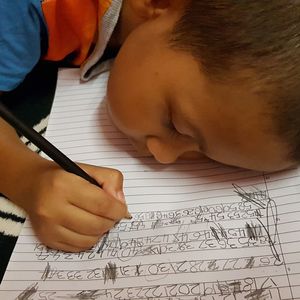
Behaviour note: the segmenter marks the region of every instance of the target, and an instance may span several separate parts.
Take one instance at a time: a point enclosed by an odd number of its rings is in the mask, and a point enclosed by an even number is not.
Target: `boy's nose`
[[[155,158],[155,159],[161,163],[165,164],[169,164],[174,162],[181,156],[186,153],[191,152],[199,152],[199,150],[197,146],[192,142],[186,141],[181,141],[181,140],[173,143],[168,141],[162,141],[161,139],[154,137],[148,137],[146,143],[147,147],[149,151]]]

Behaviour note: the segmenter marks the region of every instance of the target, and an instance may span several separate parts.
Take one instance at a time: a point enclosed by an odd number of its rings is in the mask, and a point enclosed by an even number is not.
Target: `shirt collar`
[[[122,5],[122,0],[112,0],[111,6],[108,9],[103,17],[99,22],[99,32],[97,40],[96,45],[92,53],[82,65],[80,71],[81,76],[81,80],[86,81],[95,76],[99,74],[108,70],[109,64],[106,62],[101,63],[99,62],[109,42],[113,32],[117,24],[119,18]]]

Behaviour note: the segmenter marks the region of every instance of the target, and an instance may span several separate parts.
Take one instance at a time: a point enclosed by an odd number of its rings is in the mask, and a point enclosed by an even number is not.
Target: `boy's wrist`
[[[19,206],[25,209],[26,204],[27,200],[35,189],[37,182],[42,171],[46,166],[51,164],[51,162],[43,158],[36,153],[28,149],[25,149],[19,153],[19,157],[15,157],[15,160],[9,163],[10,170],[8,176],[6,180],[6,184],[1,192],[6,196],[14,203]],[[13,159],[13,156],[10,158]]]

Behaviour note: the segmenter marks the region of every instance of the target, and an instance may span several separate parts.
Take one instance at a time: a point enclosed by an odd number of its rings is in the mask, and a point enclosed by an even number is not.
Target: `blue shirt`
[[[39,60],[42,54],[47,48],[47,27],[43,15],[41,5],[41,0],[0,0],[0,91],[9,91],[17,87],[36,64]]]

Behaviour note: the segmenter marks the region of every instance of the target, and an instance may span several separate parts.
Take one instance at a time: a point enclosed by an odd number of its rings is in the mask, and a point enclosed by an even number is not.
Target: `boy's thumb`
[[[105,192],[117,199],[123,202],[125,202],[125,198],[123,190],[123,176],[121,172],[115,169],[108,168],[102,167],[97,167],[89,165],[84,164],[80,164],[99,184]]]

